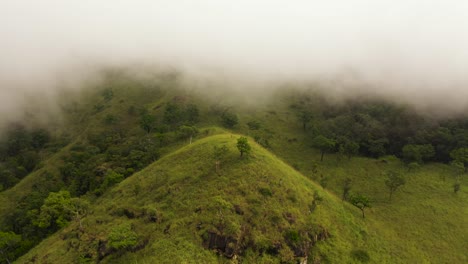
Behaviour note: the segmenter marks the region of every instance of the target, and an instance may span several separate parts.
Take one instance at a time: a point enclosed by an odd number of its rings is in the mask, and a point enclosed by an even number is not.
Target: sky
[[[101,66],[154,65],[175,68],[194,76],[203,76],[207,78],[226,77],[236,82],[285,82],[289,81],[310,82],[319,80],[325,82],[324,91],[346,97],[367,94],[386,97],[422,108],[451,113],[463,112],[468,107],[468,1],[460,0],[305,0],[257,0],[155,0],[151,1],[135,0],[0,0],[0,116],[13,116],[27,100],[38,95],[51,101],[64,83],[77,87],[92,76]],[[265,93],[270,92],[268,84],[256,88]]]

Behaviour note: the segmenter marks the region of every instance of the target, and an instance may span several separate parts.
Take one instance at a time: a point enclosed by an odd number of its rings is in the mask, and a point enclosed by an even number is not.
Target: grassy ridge
[[[452,193],[455,180],[455,173],[449,165],[437,163],[423,165],[417,170],[409,172],[404,163],[394,157],[385,157],[381,159],[373,159],[361,157],[354,157],[350,160],[335,154],[326,154],[324,161],[320,163],[320,153],[310,145],[311,136],[305,136],[306,132],[313,135],[314,122],[309,123],[310,129],[304,132],[299,121],[287,110],[289,101],[281,98],[271,105],[253,115],[244,115],[243,120],[260,120],[264,128],[260,131],[253,131],[241,126],[240,130],[253,136],[258,135],[269,139],[270,150],[287,163],[292,165],[308,178],[318,183],[326,177],[326,189],[338,196],[342,195],[344,180],[349,177],[352,181],[351,193],[363,193],[371,198],[373,206],[369,211],[366,223],[371,233],[382,238],[383,243],[375,246],[374,250],[392,258],[384,260],[388,263],[399,263],[396,259],[401,258],[401,263],[464,263],[468,261],[468,256],[466,252],[468,232],[468,179],[465,174],[461,180],[462,190],[456,194]],[[390,203],[388,190],[385,183],[387,171],[397,171],[405,177],[407,183],[399,189]]]
[[[102,124],[108,114],[119,118],[116,127],[127,131],[127,137],[138,138],[144,134],[138,123],[138,117],[127,115],[130,106],[144,107],[162,121],[165,104],[177,97],[198,104],[202,119],[198,125],[201,130],[199,137],[221,133],[182,147],[185,142],[179,142],[165,148],[162,154],[170,153],[142,171],[130,177],[98,199],[84,222],[84,231],[80,231],[76,222],[52,236],[18,261],[23,263],[33,260],[40,263],[78,263],[107,254],[101,261],[109,263],[162,263],[167,262],[212,263],[229,261],[212,250],[204,250],[204,240],[209,232],[235,237],[247,232],[254,247],[239,254],[246,263],[275,262],[287,258],[287,252],[263,255],[258,252],[274,248],[276,242],[286,244],[285,235],[288,231],[303,230],[305,226],[322,226],[330,233],[330,238],[316,244],[308,261],[319,260],[323,263],[352,263],[358,261],[350,255],[356,249],[366,250],[372,263],[466,263],[468,259],[466,252],[468,232],[468,180],[465,174],[461,180],[461,190],[455,195],[452,190],[454,179],[453,172],[447,164],[427,164],[410,173],[401,161],[393,157],[378,159],[354,157],[350,160],[328,153],[322,163],[318,151],[310,147],[310,140],[314,134],[314,121],[310,122],[306,132],[289,106],[291,101],[286,97],[275,98],[271,104],[261,103],[251,107],[233,102],[222,102],[217,106],[238,114],[241,122],[233,129],[237,133],[261,138],[262,145],[268,139],[268,151],[255,144],[251,159],[239,159],[235,144],[236,136],[216,127],[220,122],[219,113],[215,113],[203,96],[189,91],[171,90],[173,83],[166,84],[170,89],[159,89],[132,82],[115,82],[110,84],[115,96],[108,103],[94,93],[80,103],[65,128],[76,133],[70,136],[80,142],[79,133],[94,133],[114,128]],[[63,155],[67,154],[67,146],[45,163],[44,167],[28,176],[15,187],[0,193],[0,221],[38,185],[53,182],[45,179],[44,171],[54,172],[59,166]],[[112,229],[128,223],[139,236],[138,248],[131,252],[108,252],[98,244],[107,242]],[[352,193],[363,193],[371,198],[373,205],[362,221],[359,211],[340,199],[345,178],[352,178]],[[388,202],[388,190],[385,185],[385,173],[391,169],[404,175],[407,183],[396,192],[392,201]],[[221,176],[215,173],[213,147],[226,144],[230,152],[221,165]],[[325,199],[314,211],[309,213],[315,190]],[[246,123],[253,120],[261,121],[260,130],[250,130]],[[157,212],[157,223],[148,220],[147,211]],[[97,113],[92,106],[103,104],[103,110]],[[46,187],[49,191],[58,191],[61,185]],[[239,208],[244,214],[237,214],[235,208]],[[288,215],[296,216],[294,224]]]
[[[240,236],[248,234],[248,240],[256,249],[250,248],[240,253],[242,259],[249,263],[256,262],[277,262],[287,257],[279,253],[271,254],[258,254],[262,247],[264,251],[278,243],[285,247],[285,233],[292,230],[300,230],[305,226],[314,226],[326,229],[330,234],[330,238],[316,244],[311,253],[312,258],[333,263],[351,261],[350,252],[357,247],[368,248],[368,244],[381,244],[379,238],[366,235],[367,231],[366,223],[353,213],[354,209],[327,192],[297,172],[264,149],[254,143],[252,156],[248,159],[240,159],[235,146],[236,135],[222,134],[203,139],[180,149],[156,162],[147,168],[122,182],[115,188],[98,200],[91,213],[84,221],[84,232],[79,232],[76,222],[49,238],[18,261],[23,264],[32,259],[48,261],[55,263],[71,262],[87,254],[98,254],[94,251],[84,254],[83,245],[96,243],[96,240],[106,241],[110,229],[123,223],[131,223],[140,240],[147,243],[144,248],[133,253],[112,254],[103,258],[104,263],[126,263],[138,261],[138,263],[213,263],[229,261],[202,246],[206,233],[215,232],[228,236]],[[221,176],[214,171],[213,146],[224,144],[229,148],[229,153],[221,166]],[[159,218],[157,223],[149,223],[144,217],[130,216],[118,213],[127,210],[137,216],[140,209],[149,207],[156,209]],[[316,190],[324,199],[312,213],[310,207]],[[372,260],[381,260],[382,256],[369,250]]]

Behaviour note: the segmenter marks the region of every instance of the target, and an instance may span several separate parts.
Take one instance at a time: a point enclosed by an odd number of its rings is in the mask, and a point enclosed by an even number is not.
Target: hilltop
[[[162,158],[136,174],[128,178],[97,200],[82,221],[82,229],[76,221],[44,241],[34,249],[20,259],[18,263],[33,261],[55,263],[71,263],[77,259],[94,261],[99,260],[105,263],[127,263],[135,261],[139,263],[208,263],[227,262],[231,257],[247,263],[294,261],[294,255],[305,258],[312,249],[312,263],[319,260],[335,263],[349,260],[353,251],[366,248],[369,241],[379,243],[378,237],[365,237],[368,232],[363,220],[353,213],[354,209],[324,190],[255,143],[250,157],[240,158],[235,145],[238,135],[220,134],[203,139],[182,148]],[[109,246],[110,235],[114,230],[128,226],[137,236],[137,243],[127,251],[114,249]],[[226,146],[228,150],[221,162],[220,169],[216,173],[213,149],[217,146]],[[381,257],[370,251],[369,254],[377,260]]]

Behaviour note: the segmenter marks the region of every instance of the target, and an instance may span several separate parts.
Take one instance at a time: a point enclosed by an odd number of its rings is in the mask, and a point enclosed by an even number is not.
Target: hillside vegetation
[[[208,94],[187,85],[171,74],[158,76],[153,80],[140,81],[111,73],[105,83],[62,101],[63,122],[46,127],[30,127],[14,123],[0,143],[0,233],[1,264],[16,259],[20,263],[219,263],[230,262],[253,263],[293,263],[306,260],[311,263],[467,263],[468,233],[468,180],[465,173],[468,162],[468,122],[462,118],[436,120],[414,113],[411,109],[378,101],[335,102],[311,90],[284,89],[261,100],[248,100],[248,96],[220,90]],[[236,147],[237,138],[246,135],[253,151],[241,157]],[[363,200],[367,206],[360,211]],[[390,189],[392,178],[395,185]]]
[[[305,258],[311,249],[314,261],[342,262],[351,259],[352,251],[368,248],[367,244],[381,244],[379,237],[369,237],[365,223],[351,207],[330,194],[259,146],[254,144],[250,157],[240,158],[235,145],[237,135],[222,134],[203,139],[166,156],[135,175],[130,177],[96,201],[82,221],[82,229],[76,222],[46,240],[17,262],[24,263],[32,260],[54,263],[68,263],[78,259],[98,259],[106,263],[172,263],[176,262],[197,263],[212,263],[228,261],[226,257],[238,259],[247,263],[293,261],[294,255]],[[125,250],[112,249],[110,243],[112,230],[129,226],[136,235],[137,243]],[[215,170],[214,146],[227,146],[228,151],[221,161],[219,173]],[[376,260],[382,259],[380,255],[371,251],[370,256]]]

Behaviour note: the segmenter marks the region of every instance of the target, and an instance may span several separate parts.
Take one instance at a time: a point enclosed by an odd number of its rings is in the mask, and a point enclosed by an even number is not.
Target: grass
[[[300,230],[305,226],[312,226],[324,228],[331,234],[331,238],[319,243],[310,256],[317,259],[327,259],[332,263],[350,261],[351,252],[358,243],[364,247],[370,242],[381,244],[379,237],[365,238],[362,234],[366,232],[366,222],[354,214],[354,209],[331,194],[327,192],[264,149],[254,143],[251,158],[241,159],[235,147],[237,135],[227,134],[220,134],[203,139],[182,148],[166,156],[142,171],[125,180],[98,200],[91,213],[84,221],[85,231],[79,233],[76,222],[49,238],[18,261],[20,264],[34,259],[65,263],[79,258],[81,244],[89,244],[97,240],[105,241],[109,231],[123,223],[131,223],[142,241],[148,241],[144,248],[133,253],[127,252],[112,255],[103,259],[104,263],[155,263],[209,263],[228,262],[213,251],[203,249],[203,238],[209,232],[215,232],[228,236],[239,237],[248,233],[249,241],[258,249],[262,248],[267,249],[278,243],[285,247],[285,233],[289,230]],[[228,147],[229,153],[221,166],[221,176],[215,172],[212,154],[213,146],[223,144]],[[126,210],[137,213],[150,206],[157,212],[159,219],[157,223],[149,223],[145,217],[129,217],[119,213]],[[240,254],[247,263],[273,260],[278,263],[282,257],[275,254],[248,254]],[[310,207],[316,190],[324,199],[312,213]],[[379,256],[373,252],[371,259],[380,260]]]
[[[319,260],[323,263],[360,263],[359,258],[365,261],[367,253],[371,263],[466,263],[468,243],[468,178],[463,176],[458,194],[453,193],[454,176],[449,166],[442,164],[427,164],[410,173],[397,158],[371,159],[362,157],[342,158],[334,154],[326,154],[322,163],[318,151],[309,146],[314,123],[309,124],[309,129],[304,131],[296,116],[289,110],[289,100],[285,97],[276,98],[272,102],[256,105],[255,111],[233,101],[231,110],[239,115],[240,122],[233,133],[217,127],[220,118],[211,112],[210,105],[192,91],[165,90],[129,89],[134,83],[121,82],[112,84],[115,96],[102,112],[94,113],[91,107],[100,101],[92,95],[80,105],[66,131],[77,141],[81,133],[102,130],[104,117],[109,114],[121,117],[120,125],[130,129],[129,136],[139,136],[138,122],[123,115],[131,105],[146,107],[161,120],[163,111],[160,106],[181,92],[198,103],[203,120],[198,126],[209,131],[188,147],[185,142],[172,145],[164,151],[165,156],[145,169],[128,178],[99,198],[84,221],[85,229],[81,232],[75,222],[48,238],[18,261],[24,264],[33,259],[40,263],[74,263],[98,256],[99,241],[105,243],[111,230],[120,225],[130,223],[145,247],[131,252],[114,252],[101,260],[105,263],[221,263],[230,261],[214,251],[204,249],[203,238],[210,232],[231,236],[240,236],[247,228],[253,246],[241,253],[244,263],[275,263],[287,257],[273,254],[259,254],[259,249],[272,247],[275,242],[285,243],[285,234],[291,230],[299,230],[306,226],[322,226],[330,232],[331,237],[315,245],[311,251],[309,261]],[[15,205],[17,201],[31,192],[33,185],[41,182],[41,171],[37,171],[9,190],[0,193],[0,221]],[[341,200],[342,186],[347,177],[352,179],[352,193],[361,193],[370,197],[373,206],[366,211],[366,220],[362,219],[359,210]],[[390,170],[398,171],[404,175],[407,183],[396,191],[390,203],[385,182],[385,172]],[[248,135],[253,148],[251,159],[240,159],[234,144],[239,134]],[[221,176],[215,172],[212,148],[226,143],[230,153],[221,163]],[[66,147],[45,162],[44,170],[53,170],[60,163],[60,156],[68,152]],[[316,190],[324,199],[311,214],[310,208]],[[266,138],[270,144],[267,150],[253,143],[253,137]],[[157,212],[157,223],[150,222],[144,214],[148,210]],[[260,130],[250,130],[246,123],[255,119],[261,123]],[[319,186],[320,178],[328,178],[326,188]],[[296,223],[288,222],[288,214],[296,217]],[[174,87],[173,83],[159,85]],[[129,212],[139,216],[128,217]]]
[[[309,141],[312,137],[306,135],[312,133],[313,128],[306,132],[302,131],[300,122],[286,110],[288,106],[287,100],[274,102],[276,112],[272,115],[267,108],[262,112],[258,112],[256,116],[249,115],[244,118],[261,120],[266,128],[275,132],[270,138],[271,151],[287,163],[292,165],[308,178],[319,183],[322,176],[327,178],[327,190],[340,198],[346,177],[352,179],[352,193],[361,193],[370,197],[373,204],[372,208],[368,210],[366,222],[369,232],[381,238],[383,243],[379,245],[374,245],[372,251],[389,257],[383,260],[387,263],[466,263],[468,259],[466,251],[468,247],[468,203],[468,178],[464,175],[461,180],[462,190],[456,194],[452,191],[455,178],[449,165],[435,163],[425,165],[413,172],[409,172],[405,165],[394,157],[385,157],[381,159],[372,159],[361,157],[353,157],[350,161],[345,157],[340,157],[336,154],[326,154],[324,161],[320,163],[320,154],[317,150],[310,147]],[[389,192],[385,184],[385,173],[391,170],[399,172],[406,178],[406,184],[396,191],[390,203],[389,198]],[[254,131],[249,131],[245,128],[239,128],[243,133],[259,133]],[[294,138],[299,140],[290,142]],[[356,217],[359,212],[355,211]]]

